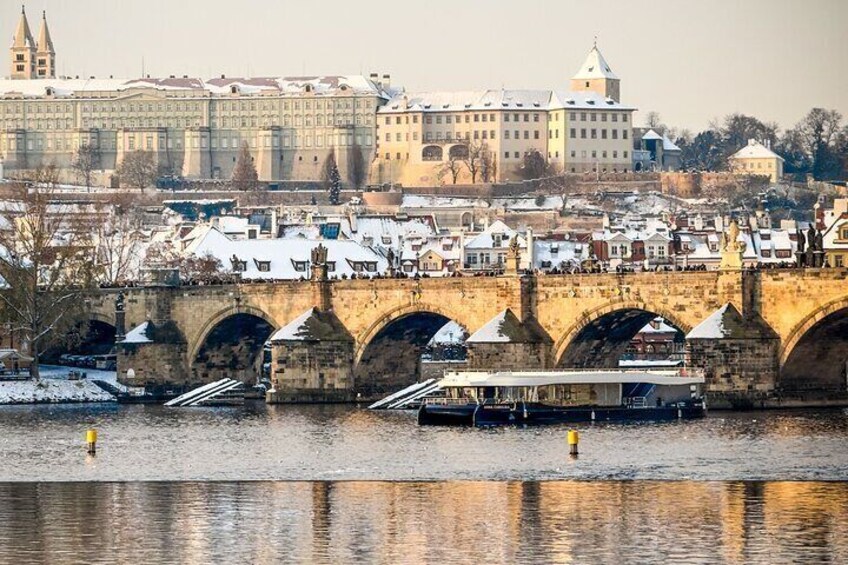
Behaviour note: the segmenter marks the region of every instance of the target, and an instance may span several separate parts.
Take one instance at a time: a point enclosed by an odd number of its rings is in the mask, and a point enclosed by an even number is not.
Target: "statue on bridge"
[[[722,234],[720,241],[721,260],[720,265],[720,269],[741,269],[743,266],[743,254],[746,248],[746,242],[739,241],[740,231],[737,221],[735,219],[731,221],[727,232]]]
[[[328,249],[320,243],[317,247],[313,248],[311,252],[311,263],[314,265],[323,265],[327,263]]]
[[[796,266],[800,267],[804,267],[806,264],[806,257],[805,255],[806,239],[803,231],[800,227],[796,229],[796,239],[797,243],[796,256]]]
[[[328,251],[327,247],[319,243],[319,245],[311,250],[311,280],[327,281],[328,277],[328,264],[327,266]]]

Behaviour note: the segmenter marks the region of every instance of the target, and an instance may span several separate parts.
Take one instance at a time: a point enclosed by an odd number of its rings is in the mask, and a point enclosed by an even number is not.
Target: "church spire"
[[[46,53],[54,54],[55,53],[53,44],[46,18],[46,11],[43,11],[43,15],[37,43],[38,52],[39,54]]]
[[[26,7],[22,6],[21,14],[10,49],[11,67],[10,77],[14,79],[30,79],[34,77],[35,73],[35,59],[36,45],[33,39],[26,15],[25,8]]]
[[[55,62],[55,52],[51,36],[49,30],[46,18],[46,12],[43,12],[41,24],[38,38],[36,58],[36,78],[55,78],[56,74],[55,71],[56,67]]]
[[[14,38],[12,48],[17,49],[33,48],[36,46],[32,36],[25,11],[25,7],[22,5],[21,17],[20,17]]]

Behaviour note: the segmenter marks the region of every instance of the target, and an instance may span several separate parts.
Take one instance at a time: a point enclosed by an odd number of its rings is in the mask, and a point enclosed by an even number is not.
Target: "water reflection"
[[[402,563],[451,562],[639,563],[654,562],[695,563],[843,563],[848,561],[848,486],[844,483],[749,482],[656,482],[646,481],[552,482],[423,482],[91,483],[0,483],[0,549],[5,563],[133,562],[205,564],[215,562],[333,562]]]

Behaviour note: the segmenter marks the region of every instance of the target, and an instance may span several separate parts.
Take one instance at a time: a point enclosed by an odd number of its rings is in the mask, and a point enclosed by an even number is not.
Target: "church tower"
[[[36,78],[56,78],[55,52],[51,36],[50,35],[46,18],[46,12],[43,12],[42,20],[37,43],[36,62]]]
[[[579,71],[571,78],[571,91],[592,91],[620,103],[620,79],[611,69],[600,52],[596,42]]]
[[[11,79],[30,79],[35,77],[36,73],[35,69],[36,59],[36,45],[33,39],[26,16],[24,7],[22,6],[21,14],[13,41],[10,49],[11,65]]]

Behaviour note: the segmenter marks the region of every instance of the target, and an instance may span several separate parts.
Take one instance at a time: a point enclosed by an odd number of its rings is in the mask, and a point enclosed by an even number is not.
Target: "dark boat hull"
[[[622,406],[612,407],[558,407],[539,404],[497,405],[485,405],[471,404],[457,405],[423,404],[418,411],[418,424],[423,425],[461,425],[481,427],[503,425],[545,425],[567,423],[617,421],[668,421],[680,419],[691,419],[704,416],[705,409],[702,403],[694,402],[671,406],[635,408]]]

